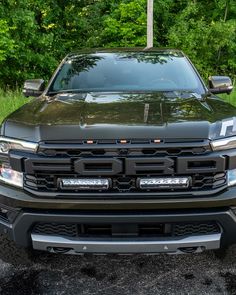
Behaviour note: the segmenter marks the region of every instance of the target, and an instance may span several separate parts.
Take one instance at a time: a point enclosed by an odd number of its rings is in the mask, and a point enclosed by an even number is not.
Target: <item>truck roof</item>
[[[73,56],[77,54],[87,54],[106,53],[110,53],[129,52],[157,52],[174,53],[172,52],[178,53],[184,55],[182,51],[178,49],[168,48],[158,48],[154,47],[150,48],[138,47],[120,47],[118,48],[87,48],[72,52],[67,55],[67,57]]]

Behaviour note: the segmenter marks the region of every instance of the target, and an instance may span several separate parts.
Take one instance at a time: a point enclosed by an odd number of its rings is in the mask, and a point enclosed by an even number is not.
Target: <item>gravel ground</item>
[[[200,254],[195,254],[172,256],[163,255],[149,256],[90,256],[86,257],[61,255],[57,256],[46,255],[40,259],[40,263],[33,265],[29,268],[16,268],[2,262],[0,265],[0,294],[14,295],[43,294],[97,294],[101,295],[132,294],[198,294],[236,294],[236,246],[230,250],[230,254],[224,260],[216,258],[211,251]]]

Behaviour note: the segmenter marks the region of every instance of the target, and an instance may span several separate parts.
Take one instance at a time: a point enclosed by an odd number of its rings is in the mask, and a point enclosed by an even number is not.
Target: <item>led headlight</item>
[[[225,150],[232,149],[236,148],[236,136],[232,136],[232,137],[225,138],[212,141],[211,144],[211,146],[214,151]]]
[[[236,185],[236,169],[232,169],[234,170],[230,170],[227,172],[228,176],[227,174],[228,178],[228,186],[232,186]]]
[[[8,162],[8,158],[7,156],[10,150],[15,150],[28,151],[32,152],[36,152],[38,146],[36,143],[19,140],[17,140],[5,137],[0,137],[0,182],[6,183],[12,185],[19,187],[23,187],[23,173],[13,170]]]
[[[11,150],[17,150],[30,151],[34,152],[36,151],[38,146],[36,143],[13,139],[4,137],[0,137],[0,154],[9,154],[7,153]]]
[[[19,187],[23,187],[23,173],[21,173],[11,169],[11,168],[8,163],[3,163],[1,164],[0,165],[0,181],[4,182],[5,183],[13,185]]]

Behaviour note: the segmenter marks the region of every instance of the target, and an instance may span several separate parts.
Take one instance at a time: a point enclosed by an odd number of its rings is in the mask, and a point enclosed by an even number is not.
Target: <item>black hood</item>
[[[145,93],[137,94],[103,93],[105,94],[64,94],[58,95],[48,100],[44,98],[34,100],[19,109],[8,117],[3,126],[3,131],[5,136],[35,141],[58,140],[99,139],[145,138],[178,139],[184,138],[187,139],[204,139],[211,138],[213,134],[217,134],[215,128],[219,129],[219,125],[222,120],[235,116],[236,112],[236,108],[229,104],[219,99],[213,97],[209,97],[204,101],[198,97],[191,94],[186,94],[182,97],[173,94],[167,95],[156,93],[149,94]]]

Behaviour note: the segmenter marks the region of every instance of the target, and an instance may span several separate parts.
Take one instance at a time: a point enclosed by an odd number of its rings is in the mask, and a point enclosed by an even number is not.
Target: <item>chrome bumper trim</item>
[[[201,252],[204,250],[220,249],[220,245],[221,233],[215,234],[196,236],[187,237],[175,239],[168,238],[164,240],[158,239],[154,240],[128,239],[110,239],[105,240],[97,239],[73,239],[57,236],[34,234],[31,235],[32,239],[33,248],[39,250],[57,253],[75,254],[88,253],[120,253],[118,254],[127,253],[166,253],[173,254],[195,252]],[[190,251],[192,247],[193,251]]]

